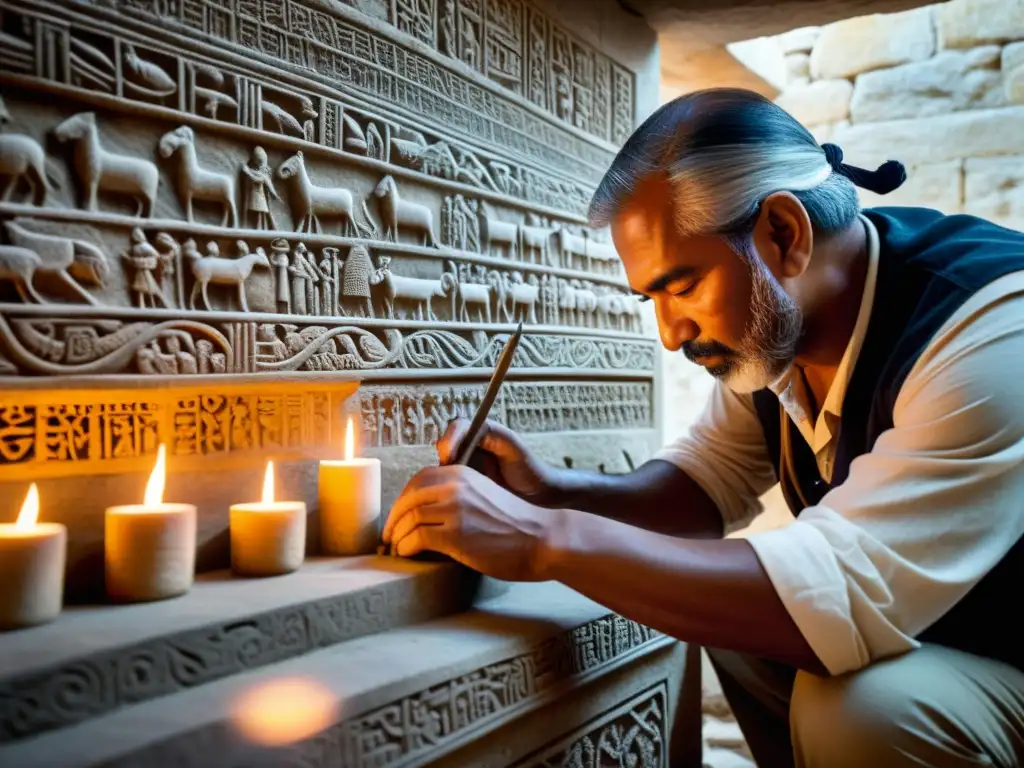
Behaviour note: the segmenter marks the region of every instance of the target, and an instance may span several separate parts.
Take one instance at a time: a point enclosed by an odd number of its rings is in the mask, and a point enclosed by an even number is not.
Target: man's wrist
[[[562,567],[570,552],[573,520],[581,513],[571,509],[557,508],[543,510],[543,528],[537,544],[534,568],[536,578],[541,581],[558,581]]]

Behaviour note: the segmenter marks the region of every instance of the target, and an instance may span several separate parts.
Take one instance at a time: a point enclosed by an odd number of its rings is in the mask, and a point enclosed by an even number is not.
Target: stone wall
[[[981,216],[1014,228],[1024,227],[1024,46],[1024,4],[1018,0],[957,0],[900,13],[853,18],[816,29],[804,29],[776,38],[779,54],[785,61],[790,78],[776,101],[808,126],[821,141],[833,141],[842,147],[848,162],[871,167],[892,157],[908,165],[908,182],[899,190],[883,198],[862,192],[863,205],[923,205],[951,213],[963,212]]]

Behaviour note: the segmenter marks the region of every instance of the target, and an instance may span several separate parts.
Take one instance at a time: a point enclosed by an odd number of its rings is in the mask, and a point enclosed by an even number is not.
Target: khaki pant
[[[1024,673],[1005,664],[937,646],[924,646],[918,650],[873,665],[865,669],[839,677],[821,678],[784,665],[734,653],[714,650],[708,652],[730,704],[759,768],[805,767],[810,768],[872,768],[998,766],[1024,766]]]

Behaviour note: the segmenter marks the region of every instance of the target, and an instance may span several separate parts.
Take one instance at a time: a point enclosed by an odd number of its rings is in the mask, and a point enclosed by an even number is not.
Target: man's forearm
[[[575,510],[559,510],[553,517],[541,556],[540,578],[555,580],[630,618],[681,640],[773,659],[818,674],[827,673],[789,615],[751,546],[744,540],[695,541],[669,537]]]
[[[559,491],[548,507],[577,509],[651,531],[677,537],[702,538],[721,538],[723,534],[722,517],[714,503],[697,483],[681,470],[666,461],[654,460],[646,463],[628,474],[612,475],[580,470],[560,469],[558,479]]]

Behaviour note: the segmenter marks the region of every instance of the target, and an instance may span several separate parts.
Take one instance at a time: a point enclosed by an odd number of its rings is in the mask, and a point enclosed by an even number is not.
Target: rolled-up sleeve
[[[672,463],[692,478],[708,495],[722,514],[727,534],[744,527],[764,509],[759,498],[777,482],[774,469],[765,444],[764,433],[756,414],[751,396],[736,394],[717,381],[704,410],[686,435],[656,453],[654,458]]]
[[[870,452],[853,460],[848,478],[786,528],[755,534],[748,538],[793,619],[830,674],[840,674],[918,646],[913,638],[944,615],[991,569],[1024,534],[1024,378],[1024,278],[1019,273],[999,280],[971,298],[942,328],[913,367],[896,400],[892,428],[881,434]]]

